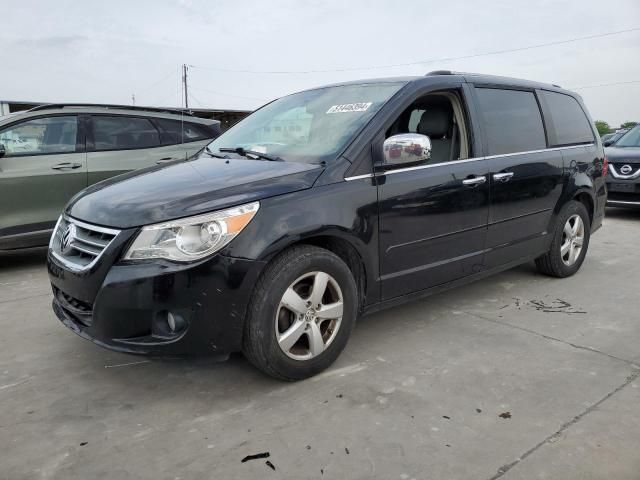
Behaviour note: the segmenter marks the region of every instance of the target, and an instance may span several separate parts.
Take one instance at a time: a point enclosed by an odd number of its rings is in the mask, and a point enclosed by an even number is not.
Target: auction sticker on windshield
[[[367,111],[372,104],[372,102],[367,102],[365,103],[356,103],[336,105],[332,106],[327,110],[326,114],[335,113],[361,112]]]

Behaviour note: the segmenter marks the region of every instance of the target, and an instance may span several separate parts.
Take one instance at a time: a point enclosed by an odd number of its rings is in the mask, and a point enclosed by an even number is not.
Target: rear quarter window
[[[540,110],[534,93],[527,91],[476,87],[476,94],[482,118],[482,126],[486,139],[488,155],[497,155],[538,150],[546,148],[546,139]]]
[[[177,144],[216,138],[219,134],[219,128],[217,124],[210,126],[193,122],[165,119],[157,118],[153,121],[159,126],[161,137],[161,141],[163,145]]]
[[[582,108],[576,99],[572,96],[560,93],[547,91],[540,91],[539,95],[545,107],[545,120],[547,124],[549,135],[550,146],[562,146],[589,143],[594,142],[594,135],[590,122]]]

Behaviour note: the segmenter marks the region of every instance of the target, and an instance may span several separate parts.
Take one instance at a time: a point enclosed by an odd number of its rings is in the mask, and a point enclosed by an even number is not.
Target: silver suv
[[[195,154],[220,134],[220,122],[196,117],[181,111],[114,105],[53,104],[36,107],[26,112],[0,117],[0,252],[9,250],[46,245],[56,221],[65,205],[73,195],[92,184],[125,172],[168,162],[182,160]]]

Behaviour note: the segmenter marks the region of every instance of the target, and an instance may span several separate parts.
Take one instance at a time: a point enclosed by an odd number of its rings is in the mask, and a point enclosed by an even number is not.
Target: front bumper
[[[637,163],[631,162],[611,162],[609,168],[609,172],[606,179],[606,184],[608,193],[607,206],[630,207],[640,207],[640,167]]]
[[[607,179],[607,189],[608,193],[607,202],[607,206],[622,207],[640,207],[640,179],[622,181],[618,179],[611,180]]]
[[[70,271],[50,253],[48,259],[48,270],[54,293],[53,310],[64,325],[82,337],[104,347],[121,352],[157,355],[193,355],[230,353],[241,349],[245,313],[253,288],[265,263],[216,255],[198,264],[182,265],[169,262],[117,263],[109,268],[106,256],[89,272],[77,273]],[[168,311],[185,326],[173,334],[165,326]]]

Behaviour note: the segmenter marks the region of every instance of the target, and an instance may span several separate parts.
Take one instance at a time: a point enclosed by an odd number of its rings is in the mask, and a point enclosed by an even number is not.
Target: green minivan
[[[122,173],[167,162],[182,160],[194,155],[220,134],[220,121],[195,117],[185,112],[139,107],[108,105],[56,104],[36,107],[28,111],[0,117],[0,252],[47,245],[56,221],[65,205],[77,192],[97,182]]]

